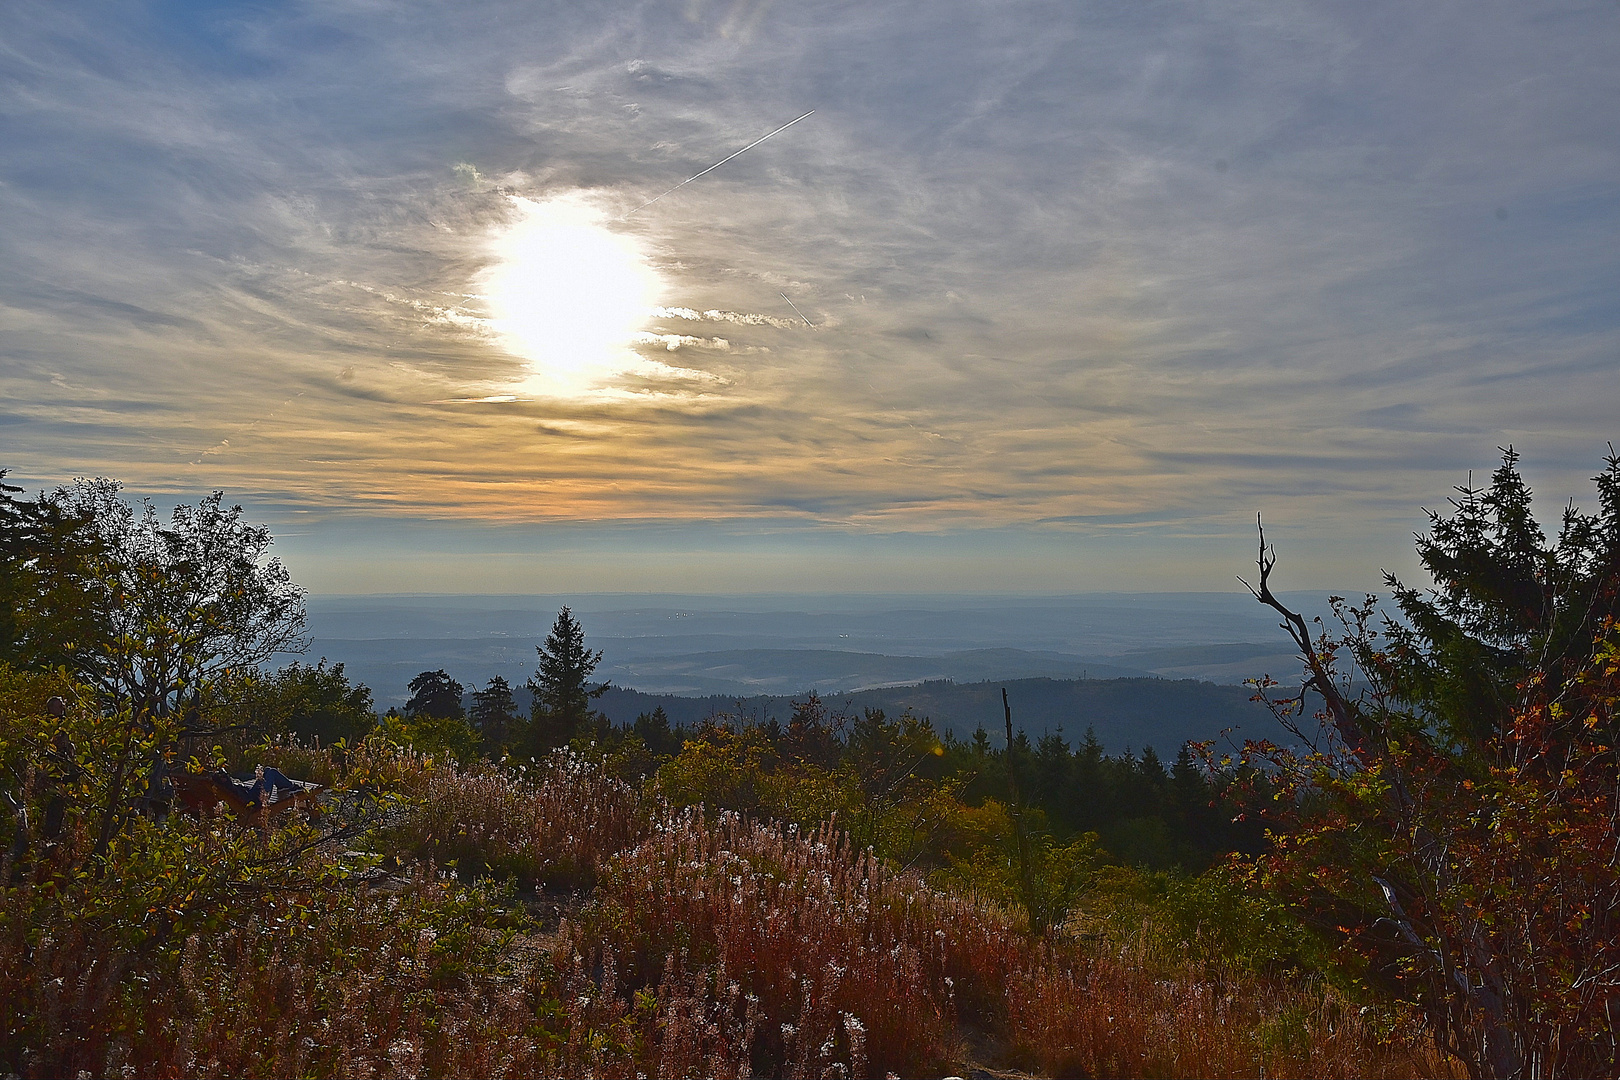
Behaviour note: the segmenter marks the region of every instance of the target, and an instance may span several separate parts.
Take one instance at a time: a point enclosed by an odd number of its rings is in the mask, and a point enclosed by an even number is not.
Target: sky
[[[316,592],[1001,592],[1231,589],[1252,562],[1257,512],[1281,547],[1284,588],[1374,589],[1381,567],[1412,575],[1411,535],[1432,508],[1513,445],[1549,519],[1571,498],[1588,506],[1607,441],[1620,439],[1620,4],[1604,2],[816,3],[686,0],[664,3],[9,3],[0,15],[0,466],[34,489],[101,474],[163,504],[220,488],[271,527],[295,578]]]

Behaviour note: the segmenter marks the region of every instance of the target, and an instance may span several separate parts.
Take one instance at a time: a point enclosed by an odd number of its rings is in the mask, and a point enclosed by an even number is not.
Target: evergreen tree
[[[408,685],[412,695],[405,705],[404,714],[409,717],[426,716],[438,719],[460,719],[465,715],[462,700],[464,689],[460,683],[450,678],[443,669],[432,671],[424,671],[410,681]]]
[[[645,712],[638,714],[632,728],[632,733],[641,739],[648,751],[655,755],[672,755],[680,750],[681,742],[680,733],[672,730],[667,714],[662,705],[657,705],[651,714]]]
[[[1183,744],[1178,754],[1170,773],[1170,792],[1176,810],[1189,823],[1200,820],[1210,801],[1210,792],[1208,784],[1202,772],[1197,766],[1190,744]]]
[[[979,759],[983,759],[988,756],[991,751],[989,734],[981,722],[975,729],[971,745],[974,756]]]
[[[22,489],[4,482],[5,470],[0,470],[0,661],[16,667],[48,670],[62,665],[79,670],[85,643],[102,642],[106,630],[95,603],[97,565],[105,561],[108,549],[95,530],[93,517],[87,512],[70,512],[61,501],[42,496],[38,500],[17,499]]]
[[[810,763],[826,768],[837,762],[840,752],[837,727],[830,719],[826,704],[813,689],[803,701],[795,700],[792,704],[792,715],[781,740],[782,752],[787,759]]]
[[[1070,819],[1075,828],[1096,829],[1101,826],[1110,807],[1108,776],[1111,771],[1106,768],[1103,747],[1097,736],[1094,726],[1088,725],[1080,745],[1076,748],[1071,772],[1073,797],[1070,809]]]
[[[1275,715],[1316,753],[1300,755],[1268,743],[1246,747],[1267,781],[1253,804],[1269,816],[1274,844],[1267,884],[1298,901],[1329,937],[1364,954],[1370,974],[1422,1009],[1437,1041],[1475,1076],[1613,1075],[1617,1066],[1610,1003],[1620,998],[1620,885],[1613,854],[1620,846],[1614,803],[1620,772],[1614,748],[1620,714],[1620,457],[1611,453],[1599,477],[1596,514],[1566,508],[1558,538],[1550,543],[1530,512],[1530,494],[1509,448],[1488,489],[1461,486],[1451,515],[1433,514],[1416,547],[1433,588],[1421,591],[1387,578],[1404,619],[1377,621],[1375,596],[1356,606],[1332,598],[1342,634],[1318,633],[1273,594],[1268,581],[1277,557],[1261,536],[1257,598],[1280,613],[1308,671],[1300,694],[1271,701]],[[1307,693],[1321,703],[1313,725]],[[1366,689],[1352,697],[1353,675]]]
[[[1066,796],[1070,788],[1072,769],[1072,756],[1069,746],[1059,730],[1044,733],[1037,741],[1031,772],[1029,797],[1032,805],[1045,807],[1053,822],[1067,828],[1072,822],[1072,805]]]
[[[491,677],[485,689],[474,692],[470,719],[492,753],[499,753],[510,744],[516,717],[516,704],[511,686],[502,676]]]
[[[587,729],[593,718],[591,701],[606,690],[606,684],[591,688],[590,680],[603,655],[586,647],[583,628],[573,616],[569,607],[563,606],[546,641],[537,647],[538,667],[527,684],[533,695],[531,741],[535,750],[544,751],[564,744]]]

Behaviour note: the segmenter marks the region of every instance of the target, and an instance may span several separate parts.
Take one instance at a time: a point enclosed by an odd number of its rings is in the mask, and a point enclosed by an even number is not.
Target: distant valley
[[[604,659],[596,675],[614,686],[600,706],[617,722],[660,704],[677,723],[738,709],[786,720],[793,700],[813,690],[833,704],[898,711],[908,707],[965,737],[979,724],[999,725],[999,685],[1018,686],[1016,721],[1034,734],[1061,726],[1072,741],[1091,723],[1111,752],[1148,743],[1170,752],[1186,738],[1213,738],[1227,726],[1270,722],[1240,683],[1263,673],[1287,680],[1299,667],[1270,613],[1240,594],[1094,594],[1065,597],[619,596],[369,596],[308,598],[313,645],[303,658],[343,662],[350,677],[371,687],[379,709],[404,703],[408,681],[420,671],[442,668],[472,690],[497,674],[520,688],[534,669],[535,650],[562,604],[570,604]],[[1291,594],[1290,601],[1309,611],[1325,607],[1325,594]]]

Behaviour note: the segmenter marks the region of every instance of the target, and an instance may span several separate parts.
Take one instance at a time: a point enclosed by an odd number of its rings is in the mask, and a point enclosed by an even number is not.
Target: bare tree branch
[[[1283,616],[1282,628],[1290,635],[1310,673],[1304,688],[1313,689],[1323,698],[1337,734],[1353,755],[1364,764],[1370,762],[1374,756],[1367,734],[1356,718],[1355,712],[1339,690],[1319,650],[1315,647],[1303,616],[1284,605],[1269,588],[1269,578],[1276,564],[1275,548],[1266,544],[1262,521],[1257,513],[1257,528],[1259,535],[1258,588],[1239,578],[1257,599]]]

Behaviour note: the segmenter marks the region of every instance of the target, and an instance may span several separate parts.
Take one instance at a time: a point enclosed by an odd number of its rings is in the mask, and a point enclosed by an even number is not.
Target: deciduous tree
[[[124,733],[100,811],[95,851],[98,859],[135,809],[152,809],[166,798],[165,771],[180,738],[199,727],[198,704],[223,682],[243,677],[276,654],[305,648],[303,595],[278,560],[266,557],[272,539],[268,529],[246,524],[240,506],[225,508],[219,491],[193,505],[179,504],[165,526],[149,501],[139,511],[123,498],[116,480],[80,480],[30,501],[17,499],[14,486],[0,492],[0,583],[13,607],[3,633],[6,658],[26,668],[63,667],[98,697],[97,711],[116,720]],[[144,775],[144,792],[131,802],[125,791],[127,781]]]
[[[223,677],[255,668],[279,653],[300,652],[307,646],[303,594],[279,560],[267,557],[272,538],[267,528],[246,523],[241,506],[224,507],[220,491],[193,505],[179,504],[165,526],[150,501],[138,510],[122,498],[118,481],[81,480],[43,496],[38,516],[58,529],[60,544],[37,557],[67,563],[64,583],[25,601],[29,640],[102,692],[112,705],[127,706],[134,715],[167,715]],[[72,628],[72,636],[44,629],[59,623]]]
[[[218,682],[200,704],[199,713],[214,727],[234,727],[256,735],[287,733],[303,740],[316,740],[327,745],[342,739],[353,744],[369,733],[377,722],[370,688],[349,682],[342,663],[330,665],[324,657],[314,665],[296,662],[270,674],[252,671]]]

